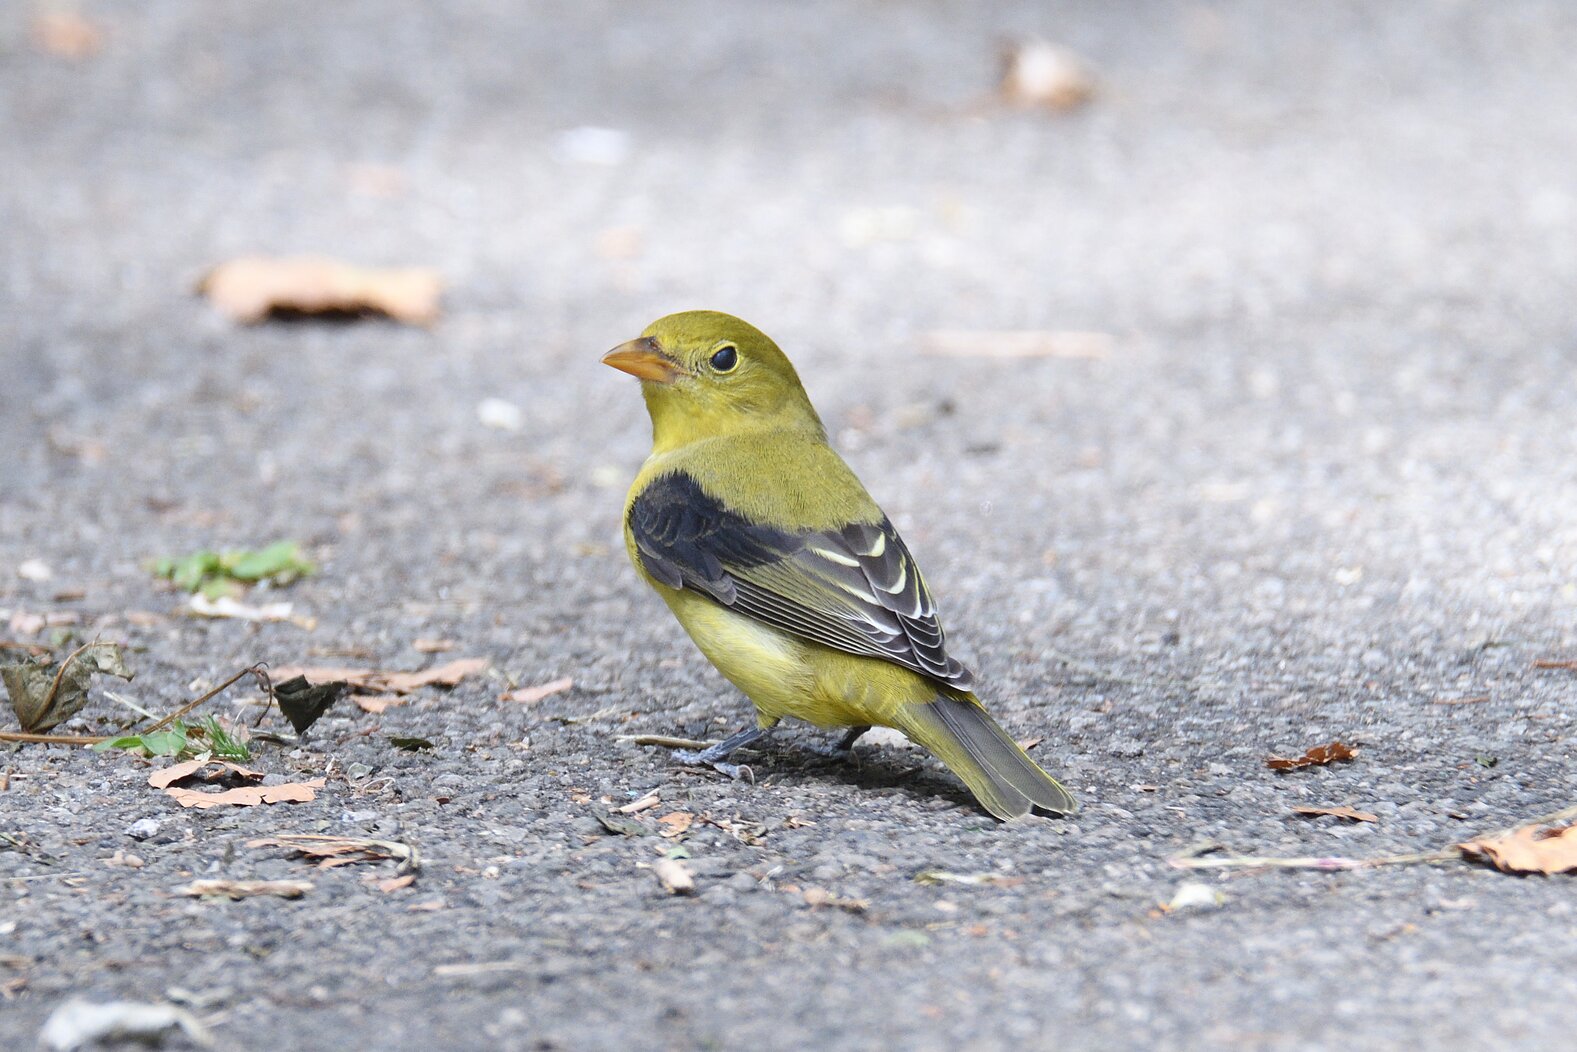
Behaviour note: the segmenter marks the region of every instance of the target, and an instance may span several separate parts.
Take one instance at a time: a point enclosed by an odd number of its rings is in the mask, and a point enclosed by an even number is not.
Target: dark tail
[[[1078,809],[1075,801],[1062,785],[1045,773],[990,716],[971,695],[940,694],[931,701],[906,705],[899,711],[897,725],[907,736],[931,752],[965,783],[986,811],[1005,821],[1022,817],[1033,808],[1055,815],[1067,815]]]

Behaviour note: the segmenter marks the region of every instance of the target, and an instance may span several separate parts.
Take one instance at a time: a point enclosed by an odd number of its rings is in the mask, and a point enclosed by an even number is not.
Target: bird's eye
[[[737,366],[737,349],[732,345],[724,345],[713,353],[710,359],[710,363],[715,372],[726,373],[731,371]]]

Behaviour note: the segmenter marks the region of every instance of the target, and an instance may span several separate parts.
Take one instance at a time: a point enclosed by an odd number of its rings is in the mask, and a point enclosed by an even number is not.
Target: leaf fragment
[[[1270,757],[1265,760],[1266,766],[1273,770],[1287,770],[1326,765],[1336,762],[1351,761],[1356,755],[1356,750],[1339,741],[1334,741],[1329,744],[1308,749],[1303,756],[1292,758]]]
[[[1088,102],[1095,94],[1095,81],[1085,61],[1068,49],[1044,40],[1030,38],[1003,51],[1000,90],[1007,102],[1023,106],[1036,106],[1058,111],[1070,111]]]
[[[242,257],[219,264],[203,278],[198,288],[217,308],[241,324],[255,324],[274,316],[308,315],[353,316],[380,314],[402,323],[421,326],[432,325],[439,317],[443,282],[436,271],[426,268],[365,268],[321,256],[270,257]]]
[[[1330,807],[1297,806],[1291,809],[1297,814],[1311,817],[1322,816],[1331,816],[1345,819],[1355,822],[1378,822],[1378,816],[1371,813],[1360,811],[1346,805]]]
[[[352,690],[380,694],[405,695],[427,686],[454,687],[469,677],[485,671],[491,665],[488,658],[467,658],[455,660],[417,673],[367,668],[341,667],[307,667],[289,666],[278,669],[276,675],[281,678],[304,676],[313,681],[344,681]]]
[[[1484,837],[1458,845],[1460,851],[1469,856],[1486,859],[1498,869],[1507,873],[1552,875],[1577,871],[1577,824],[1557,827],[1525,826],[1502,836]]]
[[[575,683],[572,677],[562,677],[540,685],[521,688],[500,694],[499,700],[528,704],[536,703],[551,695],[571,689]]]
[[[226,595],[234,598],[241,593],[243,586],[266,581],[275,586],[284,586],[316,572],[316,566],[302,554],[299,543],[292,540],[279,540],[259,549],[235,549],[222,552],[204,549],[179,557],[166,557],[151,561],[150,568],[156,576],[170,580],[183,590],[202,594],[212,600]]]
[[[652,870],[662,887],[672,895],[686,896],[695,894],[695,880],[688,866],[680,859],[664,857],[652,863]]]
[[[998,873],[960,873],[938,870],[923,870],[913,877],[914,882],[924,885],[941,885],[946,884],[970,886],[986,886],[1013,887],[1023,883],[1025,878]]]
[[[415,846],[401,842],[355,837],[344,837],[314,834],[281,834],[249,841],[244,845],[249,848],[282,847],[293,851],[296,855],[316,863],[316,868],[327,869],[355,863],[397,860],[399,873],[415,872],[420,866],[420,856]]]
[[[305,732],[350,688],[345,681],[311,683],[305,676],[297,675],[273,685],[273,698],[298,735]]]
[[[427,738],[408,736],[390,736],[388,739],[391,745],[404,751],[415,752],[433,750],[436,744]]]
[[[234,901],[249,897],[272,896],[295,900],[314,888],[313,884],[307,881],[289,880],[246,880],[204,879],[195,881],[174,890],[174,894],[191,897],[209,898],[224,897]]]
[[[604,829],[611,833],[627,836],[652,836],[656,831],[645,823],[634,818],[619,815],[600,806],[592,808],[593,814]]]
[[[213,793],[175,787],[164,790],[183,807],[196,807],[202,809],[229,805],[238,806],[253,806],[262,804],[311,802],[316,799],[316,790],[323,788],[326,783],[326,778],[316,778],[305,782],[266,786],[249,786]]]
[[[120,646],[114,643],[96,642],[78,648],[59,664],[28,661],[0,666],[0,679],[4,684],[22,729],[29,733],[43,733],[68,719],[86,705],[92,677],[97,674],[111,675],[130,681],[134,674],[125,666]]]

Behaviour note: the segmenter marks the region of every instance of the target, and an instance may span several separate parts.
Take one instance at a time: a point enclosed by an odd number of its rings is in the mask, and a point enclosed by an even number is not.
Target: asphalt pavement
[[[258,743],[253,764],[277,781],[327,779],[312,803],[188,810],[148,784],[149,763],[65,746],[6,746],[0,766],[0,1047],[27,1048],[68,998],[182,1003],[230,1049],[1103,1049],[1568,1048],[1577,1023],[1575,876],[1515,876],[1459,860],[1354,869],[1176,867],[1178,857],[1371,858],[1434,851],[1577,803],[1573,670],[1535,665],[1577,658],[1577,64],[1577,8],[1553,3],[749,3],[87,2],[75,7],[103,33],[96,52],[72,59],[39,44],[34,18],[62,6],[17,0],[0,20],[0,642],[71,645],[64,633],[124,641],[138,678],[109,690],[163,712],[254,662],[414,669],[479,656],[492,670],[373,714],[343,700],[297,745]],[[649,440],[636,385],[596,360],[660,314],[702,306],[737,313],[773,335],[796,362],[839,447],[906,536],[989,706],[1084,803],[1077,817],[998,826],[936,762],[889,739],[860,746],[854,764],[813,753],[817,732],[789,727],[747,759],[754,783],[681,767],[631,735],[716,738],[744,724],[748,709],[633,576],[618,538],[621,501]],[[443,319],[429,329],[374,320],[236,325],[193,291],[211,265],[251,254],[324,253],[364,264],[434,267],[446,281]],[[298,623],[199,619],[145,568],[149,557],[297,538],[320,572],[249,602],[289,601]],[[1095,96],[1069,113],[1011,107],[995,95],[1002,46],[1034,35],[1072,49],[1093,71]],[[416,845],[422,865],[405,887],[390,860],[322,869],[254,840],[284,833],[354,836]],[[302,898],[192,899],[173,892],[197,879],[305,879]],[[1340,739],[1358,749],[1352,761],[1278,774],[1263,761]],[[99,693],[65,732],[102,734],[128,711]],[[666,853],[685,855],[696,893],[670,895],[651,868]],[[211,705],[250,722],[258,693],[244,684]],[[575,685],[530,703],[499,695],[565,677]],[[490,397],[520,410],[514,430],[483,422]],[[654,794],[660,803],[611,824],[597,815]],[[1373,822],[1293,811],[1338,805]]]

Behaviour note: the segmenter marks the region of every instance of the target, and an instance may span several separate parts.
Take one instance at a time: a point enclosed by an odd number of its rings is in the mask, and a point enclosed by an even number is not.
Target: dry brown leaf
[[[661,801],[660,795],[653,790],[639,799],[613,809],[614,813],[631,814],[650,809],[660,805]]]
[[[103,49],[104,34],[98,25],[78,13],[69,11],[55,11],[40,14],[34,18],[31,27],[32,42],[37,50],[62,58],[77,61],[93,57]]]
[[[1352,760],[1355,756],[1357,751],[1337,740],[1326,745],[1309,749],[1303,756],[1294,758],[1272,757],[1266,759],[1265,763],[1268,768],[1275,770],[1285,770],[1326,765],[1335,762]]]
[[[174,894],[193,897],[225,897],[235,900],[249,897],[274,896],[290,899],[299,898],[314,887],[310,882],[286,880],[240,880],[207,879],[195,881],[174,890]]]
[[[802,891],[802,897],[806,904],[814,908],[825,906],[858,913],[867,910],[869,906],[868,900],[847,898],[838,896],[826,889],[813,886]]]
[[[290,802],[310,802],[316,799],[316,790],[325,787],[326,778],[317,778],[305,782],[266,786],[249,786],[213,793],[175,787],[164,790],[183,807],[196,807],[202,809],[229,805],[244,806]]]
[[[282,847],[316,863],[316,868],[327,869],[355,863],[396,860],[402,870],[416,870],[420,865],[419,854],[414,846],[402,842],[356,837],[342,837],[314,834],[282,834],[278,836],[251,840],[246,843],[247,848]]]
[[[352,699],[355,704],[364,711],[373,714],[380,714],[392,707],[404,704],[408,700],[400,696],[391,694],[367,695],[353,694]]]
[[[1577,660],[1541,659],[1533,662],[1533,667],[1537,669],[1558,669],[1577,670]]]
[[[697,816],[689,812],[677,811],[661,816],[657,820],[658,824],[664,828],[660,830],[660,835],[668,838],[677,837],[688,831]]]
[[[344,681],[354,690],[377,694],[407,694],[429,685],[453,687],[469,676],[485,671],[491,662],[485,658],[468,658],[455,660],[423,671],[411,672],[363,668],[329,667],[282,667],[270,673],[275,680],[282,681],[303,675],[311,682]]]
[[[695,880],[689,869],[682,861],[677,859],[662,858],[652,864],[653,872],[665,890],[674,895],[689,895],[695,893]]]
[[[177,763],[155,771],[148,777],[148,784],[155,788],[165,789],[177,782],[201,773],[205,780],[211,781],[230,773],[246,780],[258,781],[265,775],[261,772],[226,761],[207,759],[195,759]],[[211,771],[204,770],[211,767],[215,769]]]
[[[1003,50],[1000,90],[1006,100],[1017,105],[1040,106],[1059,111],[1070,111],[1089,101],[1095,93],[1095,81],[1084,61],[1070,50],[1042,40],[1025,40]]]
[[[404,875],[384,879],[377,882],[378,891],[385,894],[404,889],[414,883],[416,874],[408,873]]]
[[[426,268],[363,268],[328,258],[306,257],[243,257],[220,264],[205,276],[198,288],[221,310],[243,324],[256,324],[275,314],[382,314],[397,321],[425,327],[438,319],[443,284],[437,272]]]
[[[1536,825],[1518,829],[1506,835],[1476,839],[1458,846],[1462,852],[1486,858],[1502,872],[1551,875],[1577,871],[1577,824],[1558,827],[1541,827]]]
[[[1104,359],[1111,351],[1113,338],[1109,333],[1069,331],[964,331],[940,330],[927,333],[922,337],[921,351],[929,356],[979,358],[1009,360],[1031,358]]]
[[[413,648],[420,652],[431,654],[448,652],[456,648],[458,642],[448,639],[418,638],[413,643]]]
[[[1309,816],[1332,816],[1346,819],[1357,822],[1378,822],[1378,817],[1373,814],[1360,811],[1345,805],[1331,807],[1320,807],[1298,806],[1291,809],[1297,814]]]
[[[540,685],[521,688],[501,694],[499,700],[530,704],[540,701],[549,696],[570,689],[575,681],[570,677],[563,677]]]

